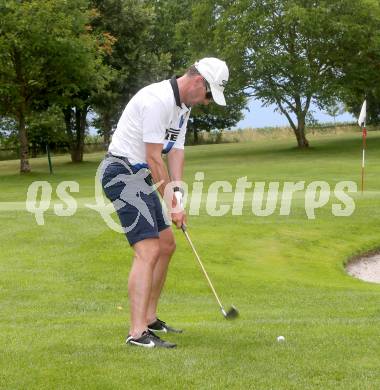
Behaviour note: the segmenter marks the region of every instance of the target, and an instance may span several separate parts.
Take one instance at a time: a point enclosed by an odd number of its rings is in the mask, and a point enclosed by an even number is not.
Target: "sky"
[[[289,126],[289,123],[284,115],[274,111],[276,106],[275,105],[268,107],[261,107],[261,102],[256,100],[251,100],[248,106],[249,110],[244,110],[244,119],[237,124],[236,128],[245,128],[250,127],[257,128],[282,126]],[[314,117],[319,123],[334,122],[334,118],[314,106],[310,106]],[[351,122],[356,120],[350,113],[345,113],[336,117],[336,122]]]

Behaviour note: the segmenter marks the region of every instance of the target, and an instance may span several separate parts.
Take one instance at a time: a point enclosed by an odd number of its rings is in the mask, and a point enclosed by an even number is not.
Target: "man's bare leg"
[[[153,272],[160,256],[160,250],[159,239],[155,238],[140,241],[133,245],[133,247],[135,253],[132,267],[129,275],[128,288],[130,307],[131,321],[130,335],[135,338],[140,337],[142,333],[147,329],[147,314],[152,288],[153,276]]]
[[[156,320],[157,316],[157,307],[161,292],[165,282],[168,268],[170,260],[175,250],[176,245],[173,233],[171,228],[167,228],[159,233],[159,258],[154,268],[153,274],[152,287],[147,311],[146,324],[150,324]]]

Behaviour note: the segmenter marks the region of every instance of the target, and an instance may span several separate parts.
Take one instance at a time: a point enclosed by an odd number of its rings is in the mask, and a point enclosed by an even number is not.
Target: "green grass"
[[[305,214],[303,192],[295,197],[289,217],[280,216],[278,210],[270,217],[256,217],[250,210],[250,197],[245,204],[243,216],[209,217],[203,201],[200,215],[189,217],[189,232],[225,305],[236,304],[242,316],[234,322],[226,322],[221,315],[184,237],[177,231],[177,252],[174,256],[160,308],[162,318],[185,330],[185,334],[166,337],[179,344],[177,351],[142,350],[125,347],[124,341],[128,327],[127,279],[132,253],[123,236],[108,229],[98,213],[83,206],[94,197],[94,174],[101,158],[100,154],[86,155],[86,163],[71,165],[67,156],[54,158],[55,175],[49,176],[46,159],[32,159],[33,174],[19,176],[17,160],[0,162],[0,352],[0,387],[6,389],[124,389],[143,388],[182,389],[380,389],[380,306],[380,286],[353,279],[344,273],[344,262],[352,256],[379,246],[380,204],[380,134],[373,132],[368,137],[368,158],[365,195],[354,194],[356,209],[351,217],[333,217],[330,205],[337,201],[333,195],[328,205],[316,211],[316,220],[308,220]],[[312,149],[305,151],[295,150],[293,139],[239,144],[212,145],[186,148],[186,181],[192,183],[196,171],[205,171],[205,189],[214,180],[227,180],[234,184],[239,177],[247,176],[249,181],[302,181],[325,180],[333,187],[341,180],[360,181],[361,145],[360,134],[313,138]],[[23,206],[29,184],[37,180],[48,180],[54,189],[62,180],[74,180],[80,184],[80,192],[72,195],[81,206],[73,217],[56,217],[51,207],[45,214],[45,226],[39,226]],[[227,204],[232,204],[232,194],[223,194],[220,198]],[[277,335],[284,335],[287,342],[280,344],[276,341]],[[52,205],[60,201],[53,193]]]

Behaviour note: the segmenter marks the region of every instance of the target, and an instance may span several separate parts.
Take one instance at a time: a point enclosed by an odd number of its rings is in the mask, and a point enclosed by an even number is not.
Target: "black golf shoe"
[[[184,331],[180,329],[176,329],[169,326],[163,321],[157,318],[154,322],[148,325],[148,329],[152,331],[158,332],[171,333],[181,333]]]
[[[133,338],[132,336],[128,335],[126,342],[128,346],[129,345],[136,346],[148,348],[175,348],[176,344],[165,341],[161,339],[151,331],[149,330],[143,332],[141,336],[138,338]]]

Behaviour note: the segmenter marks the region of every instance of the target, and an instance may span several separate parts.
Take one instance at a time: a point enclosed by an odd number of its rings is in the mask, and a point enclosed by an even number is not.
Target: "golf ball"
[[[285,337],[283,336],[278,336],[277,339],[278,342],[284,342],[285,341]]]

